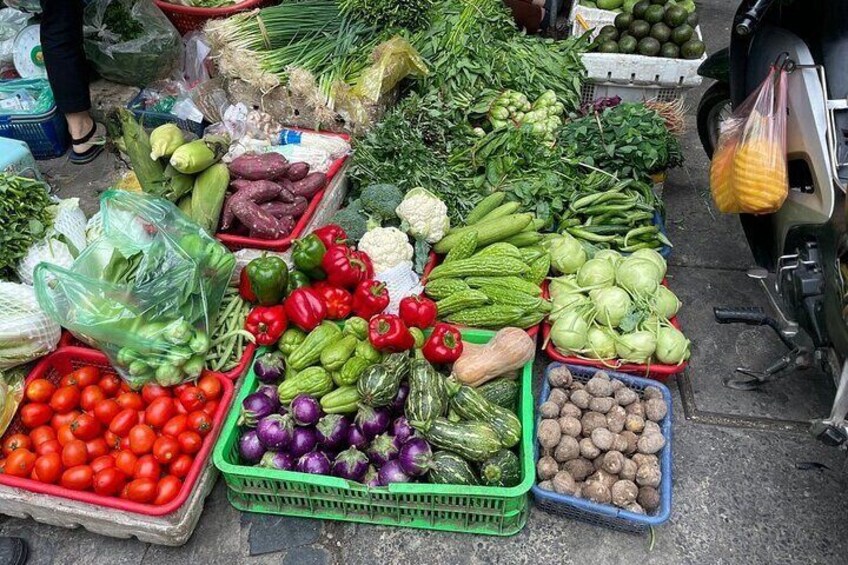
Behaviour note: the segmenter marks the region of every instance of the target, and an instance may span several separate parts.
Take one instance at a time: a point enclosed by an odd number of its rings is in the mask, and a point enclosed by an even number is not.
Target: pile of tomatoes
[[[196,383],[170,387],[148,384],[136,393],[114,374],[101,372],[97,367],[86,366],[64,376],[57,385],[40,377],[27,383],[19,416],[27,433],[12,433],[3,438],[0,472],[60,486],[76,491],[89,491],[106,496],[116,496],[138,503],[160,505],[167,504],[176,498],[207,435],[213,427],[213,418],[222,394],[222,385],[216,376],[206,375]]]

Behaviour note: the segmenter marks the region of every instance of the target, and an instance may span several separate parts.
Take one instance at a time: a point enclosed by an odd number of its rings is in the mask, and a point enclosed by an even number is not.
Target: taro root
[[[645,486],[658,487],[661,481],[662,475],[658,465],[640,465],[637,471],[635,482],[640,486]]]
[[[588,478],[586,482],[600,482],[606,486],[607,488],[611,488],[612,486],[619,478],[615,475],[610,474],[600,469],[598,469]]]
[[[611,500],[614,505],[620,507],[626,507],[636,501],[639,491],[639,487],[633,482],[629,480],[619,480],[611,487]]]
[[[609,381],[611,380],[609,375],[607,372],[603,371],[600,371],[596,372],[593,378],[597,378],[602,380]]]
[[[581,457],[579,458],[568,461],[563,465],[564,470],[568,472],[576,482],[582,482],[595,471],[594,467],[591,461]]]
[[[625,410],[621,406],[615,405],[606,413],[607,428],[613,433],[617,434],[623,431],[627,417]]]
[[[550,418],[555,419],[559,416],[560,410],[560,406],[555,403],[550,401],[546,401],[540,405],[539,410],[540,415],[544,418]]]
[[[559,388],[552,389],[548,398],[548,402],[554,402],[558,407],[562,407],[568,400],[568,394],[563,390]]]
[[[587,459],[591,460],[599,456],[601,452],[595,445],[590,438],[582,438],[579,443],[581,456]]]
[[[659,458],[655,455],[649,455],[637,453],[632,456],[632,460],[640,467],[644,465],[650,465],[659,466]]]
[[[602,469],[611,474],[618,475],[622,470],[625,458],[622,453],[615,451],[608,451],[603,458]]]
[[[625,385],[624,383],[618,379],[612,379],[610,382],[610,387],[613,394],[620,389],[626,386]]]
[[[612,449],[613,451],[617,451],[625,453],[629,447],[628,439],[621,434],[615,434]]]
[[[560,471],[552,478],[552,484],[555,492],[559,493],[559,494],[574,495],[577,489],[577,485],[571,475],[565,471]]]
[[[571,416],[563,416],[558,419],[558,421],[562,434],[576,438],[580,436],[582,429],[581,421],[576,418]]]
[[[663,399],[663,395],[661,390],[656,387],[650,386],[645,388],[643,392],[643,400],[658,399]]]
[[[539,459],[536,466],[537,468],[537,474],[540,480],[545,480],[552,479],[559,469],[556,460],[552,457],[548,456],[544,456]]]
[[[559,423],[553,419],[544,419],[540,422],[537,434],[538,440],[541,446],[545,448],[553,448],[557,446],[560,440],[561,434]]]
[[[644,418],[641,416],[633,414],[626,414],[625,419],[624,428],[629,431],[638,434],[642,432],[644,428],[645,422]]]
[[[637,446],[639,452],[645,454],[654,454],[659,452],[665,445],[665,438],[660,434],[652,433],[650,434],[646,434],[639,438]]]
[[[659,422],[667,415],[667,405],[663,399],[652,398],[644,402],[645,415],[648,420],[655,422]]]
[[[623,461],[622,467],[619,476],[621,479],[628,480],[634,480],[638,469],[638,465],[632,460],[625,457]]]
[[[567,387],[572,384],[572,380],[573,378],[569,369],[564,365],[553,365],[548,370],[548,381],[552,387]]]
[[[586,391],[594,397],[602,398],[603,397],[609,397],[612,393],[610,381],[608,377],[605,379],[601,377],[601,373],[598,373],[586,383]]]
[[[570,401],[579,408],[584,409],[584,410],[588,408],[591,395],[585,390],[577,390],[571,393]]]
[[[662,434],[662,431],[659,425],[655,422],[646,419],[644,427],[642,431],[642,435],[655,434]]]
[[[620,406],[625,407],[635,402],[639,399],[638,394],[633,390],[625,387],[619,389],[614,392],[614,397]]]
[[[565,435],[561,439],[554,452],[554,458],[557,462],[562,463],[578,458],[580,455],[580,449],[578,441],[573,437]]]
[[[590,436],[596,428],[606,428],[606,419],[605,415],[595,412],[588,412],[582,416],[581,420],[582,432],[584,436]]]
[[[602,397],[604,398],[593,397],[589,402],[588,406],[589,410],[605,414],[609,412],[615,403],[614,399],[610,397]]]
[[[610,489],[600,481],[593,481],[584,483],[581,493],[583,498],[585,498],[593,502],[607,504],[611,501],[611,496]]]
[[[637,503],[635,502],[626,506],[624,509],[631,512],[638,514],[646,514],[645,509]]]
[[[553,484],[551,480],[546,480],[538,482],[538,487],[544,490],[553,492]]]
[[[570,416],[575,418],[580,419],[583,411],[571,402],[567,402],[562,405],[560,412],[560,416]]]
[[[598,427],[591,432],[591,440],[598,449],[602,451],[607,451],[611,449],[614,440],[614,436],[610,431],[605,428]]]
[[[644,408],[642,402],[636,401],[625,406],[625,410],[627,414],[637,415],[644,418]]]
[[[621,432],[618,437],[623,438],[627,443],[627,447],[623,449],[617,449],[628,455],[634,454],[637,450],[638,436],[634,433],[626,430]]]
[[[648,512],[652,512],[659,508],[660,502],[660,496],[658,490],[651,486],[640,486],[636,501]]]

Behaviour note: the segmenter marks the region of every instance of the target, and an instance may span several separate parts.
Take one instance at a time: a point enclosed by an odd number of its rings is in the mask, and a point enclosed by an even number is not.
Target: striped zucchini
[[[496,433],[503,447],[509,448],[515,445],[520,441],[522,427],[520,421],[511,410],[490,402],[474,389],[460,384],[454,380],[446,380],[448,394],[452,395],[451,406],[464,420],[478,420],[488,423]]]
[[[490,302],[488,296],[479,290],[473,290],[469,289],[452,295],[436,302],[438,314],[441,319],[451,314],[467,308],[472,308],[484,305]]]
[[[452,295],[470,289],[467,283],[461,279],[438,279],[438,280],[428,282],[425,287],[425,294],[429,297],[435,300],[441,300],[447,298]]]
[[[412,362],[409,378],[409,390],[405,405],[405,413],[407,420],[412,421],[428,422],[445,414],[448,402],[444,386],[444,378],[432,368],[427,360],[417,359]]]
[[[483,484],[488,486],[505,487],[510,487],[518,485],[521,481],[521,466],[520,461],[513,451],[506,450],[502,450],[482,463],[480,467],[480,477]]]
[[[502,448],[498,435],[489,424],[477,421],[472,421],[453,423],[444,418],[436,418],[430,422],[410,421],[410,425],[421,432],[424,436],[433,446],[451,451],[470,461],[483,461],[495,454]]]
[[[474,472],[468,463],[462,457],[446,451],[438,451],[432,454],[428,479],[430,483],[435,484],[466,485],[472,486],[478,484],[478,480]]]
[[[516,380],[505,378],[499,378],[482,385],[476,389],[481,396],[492,403],[505,408],[511,409],[515,408],[517,401],[519,389],[519,385]]]

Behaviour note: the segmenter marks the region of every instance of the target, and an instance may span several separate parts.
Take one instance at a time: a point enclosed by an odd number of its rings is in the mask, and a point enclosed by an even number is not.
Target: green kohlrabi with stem
[[[609,328],[596,325],[592,325],[587,332],[587,336],[586,345],[583,352],[584,355],[593,359],[606,360],[614,359],[617,353],[616,348],[616,340],[618,336],[615,331]]]
[[[550,241],[549,248],[552,266],[555,271],[564,274],[576,274],[587,260],[587,253],[579,241],[566,233]]]
[[[639,297],[649,297],[654,295],[662,279],[662,274],[656,265],[649,260],[641,258],[628,257],[620,263],[616,269],[616,285],[627,291],[632,295]]]
[[[645,259],[651,262],[657,267],[660,272],[660,281],[665,277],[667,269],[667,264],[664,258],[654,249],[640,249],[632,253],[630,257],[642,259]]]
[[[618,287],[612,286],[613,287],[601,288],[590,291],[589,296],[595,308],[595,319],[599,324],[612,327],[618,327],[630,311],[632,306],[631,300],[627,292]]]
[[[657,360],[661,363],[669,365],[678,365],[689,359],[690,355],[690,342],[680,331],[669,324],[661,325],[657,332],[656,343],[656,350],[655,355]]]
[[[594,258],[586,261],[580,268],[577,273],[576,282],[584,289],[594,289],[610,287],[615,283],[615,269],[613,264],[609,260]]]
[[[583,350],[586,345],[589,326],[585,318],[578,310],[574,309],[563,313],[556,321],[551,328],[550,339],[558,349],[569,352],[579,352]]]
[[[623,362],[627,363],[648,364],[656,349],[657,343],[657,338],[650,332],[642,330],[627,334],[618,337],[616,341],[616,352],[619,359]]]
[[[652,298],[652,310],[659,316],[663,318],[670,319],[676,315],[682,303],[675,294],[665,286],[660,285]]]

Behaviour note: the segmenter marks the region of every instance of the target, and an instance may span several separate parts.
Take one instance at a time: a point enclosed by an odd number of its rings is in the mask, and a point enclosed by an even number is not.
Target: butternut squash
[[[500,376],[515,378],[515,371],[523,366],[534,358],[536,349],[534,340],[524,331],[518,328],[507,327],[498,331],[489,343],[483,345],[464,343],[462,356],[454,363],[452,374],[459,382],[468,386],[476,387]]]

